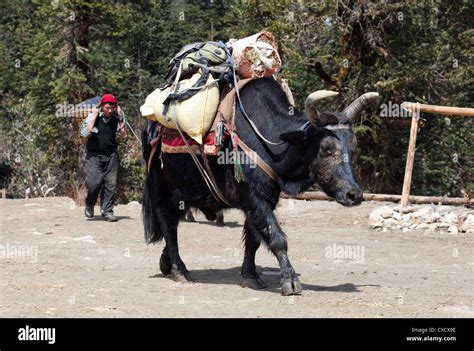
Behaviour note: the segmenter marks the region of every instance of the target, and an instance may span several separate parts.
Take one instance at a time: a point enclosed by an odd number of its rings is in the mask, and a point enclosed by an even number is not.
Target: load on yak
[[[179,221],[191,207],[199,209],[210,219],[214,219],[217,212],[227,208],[237,208],[245,213],[243,236],[245,251],[241,274],[241,286],[259,289],[267,287],[255,267],[255,255],[262,241],[277,258],[281,272],[281,294],[286,295],[301,294],[302,286],[288,257],[286,236],[273,213],[282,191],[294,195],[306,190],[315,183],[344,206],[359,205],[362,200],[362,189],[355,175],[352,164],[352,154],[357,143],[352,128],[352,121],[365,109],[377,99],[378,93],[365,93],[340,112],[321,111],[318,107],[318,100],[337,95],[336,91],[316,91],[306,98],[304,113],[295,107],[288,89],[271,76],[282,66],[273,35],[265,31],[251,37],[227,43],[196,43],[183,48],[171,61],[167,78],[169,85],[150,94],[141,109],[141,114],[148,119],[142,131],[143,155],[149,166],[143,196],[143,220],[147,243],[159,242],[164,238],[166,243],[160,259],[161,272],[176,281],[190,281],[191,276],[179,254],[177,232]]]

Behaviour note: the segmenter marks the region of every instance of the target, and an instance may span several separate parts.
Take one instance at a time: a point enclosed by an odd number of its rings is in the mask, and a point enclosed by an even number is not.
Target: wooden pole
[[[407,206],[409,201],[409,196],[412,176],[413,170],[414,159],[416,147],[416,143],[418,127],[419,115],[419,111],[416,107],[410,111],[412,111],[412,117],[410,135],[407,156],[405,171],[402,193],[401,204],[402,208]]]
[[[409,199],[410,202],[416,204],[433,204],[456,205],[465,205],[474,206],[474,199],[464,198],[454,198],[435,196],[410,196]],[[306,192],[299,194],[295,197],[290,196],[282,192],[281,198],[294,198],[302,200],[318,200],[335,201],[335,199],[331,197],[320,191],[313,191],[309,192]],[[386,194],[382,194],[364,193],[363,197],[365,201],[376,201],[393,202],[398,203],[401,199],[401,195]]]

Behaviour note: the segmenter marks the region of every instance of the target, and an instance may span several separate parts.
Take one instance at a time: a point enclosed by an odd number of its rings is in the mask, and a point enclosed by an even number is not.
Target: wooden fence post
[[[412,115],[409,143],[407,154],[406,166],[405,170],[401,201],[401,207],[407,207],[409,202],[410,189],[413,170],[414,159],[416,147],[416,142],[418,129],[419,113],[419,109],[415,108],[411,109]]]

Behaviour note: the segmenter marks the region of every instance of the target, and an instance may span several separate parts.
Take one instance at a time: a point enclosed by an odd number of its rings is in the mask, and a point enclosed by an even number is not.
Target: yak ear
[[[292,144],[297,144],[302,143],[306,140],[307,134],[306,130],[295,130],[297,131],[293,131],[280,134],[279,138],[283,141]]]

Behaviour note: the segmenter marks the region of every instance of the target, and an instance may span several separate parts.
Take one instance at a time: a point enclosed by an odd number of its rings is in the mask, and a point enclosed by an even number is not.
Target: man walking
[[[107,221],[114,222],[118,220],[113,213],[113,204],[117,181],[117,173],[119,164],[117,152],[117,145],[116,134],[118,133],[122,139],[126,138],[128,134],[124,119],[124,114],[118,105],[117,100],[112,94],[106,94],[102,96],[100,103],[100,109],[94,108],[92,112],[88,115],[81,128],[81,136],[87,138],[87,148],[85,168],[87,177],[86,181],[88,190],[86,199],[85,216],[92,219],[94,215],[94,209],[97,199],[100,193],[101,205],[101,214]]]

